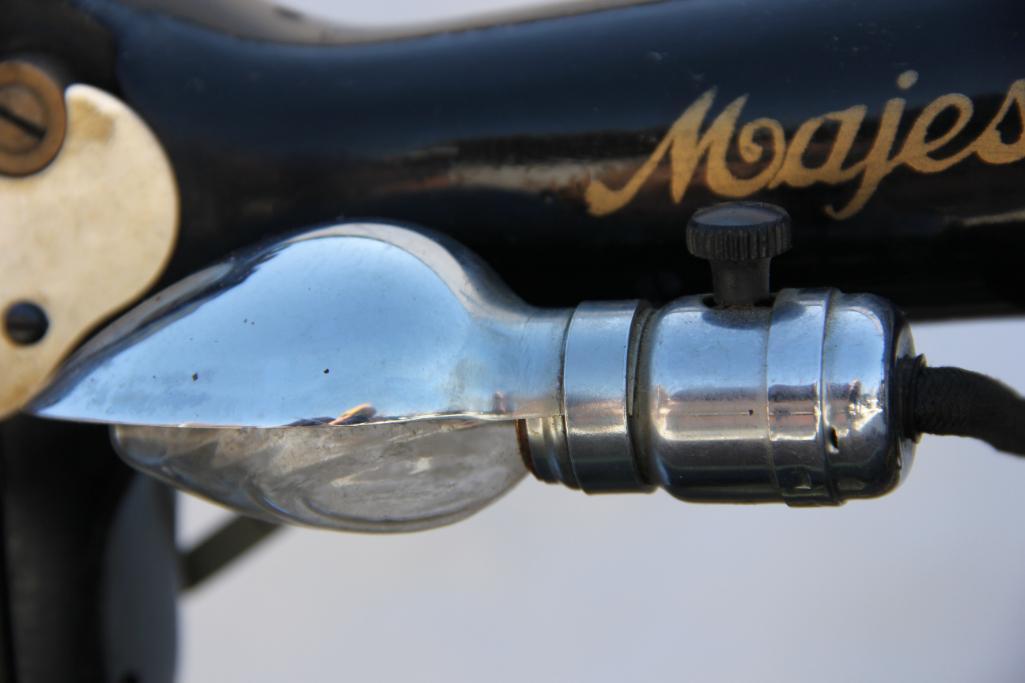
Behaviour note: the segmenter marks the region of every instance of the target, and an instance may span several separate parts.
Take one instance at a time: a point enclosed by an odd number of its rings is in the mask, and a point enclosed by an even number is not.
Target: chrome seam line
[[[768,330],[766,361],[767,408],[769,412],[768,442],[772,458],[772,469],[781,493],[789,504],[828,503],[834,499],[829,486],[823,431],[822,350],[830,296],[828,291],[807,291],[785,290],[777,296]]]

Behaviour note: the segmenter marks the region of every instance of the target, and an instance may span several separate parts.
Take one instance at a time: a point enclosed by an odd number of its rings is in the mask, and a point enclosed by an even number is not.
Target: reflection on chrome
[[[116,448],[129,463],[166,481],[257,517],[331,528],[371,531],[417,530],[451,522],[473,513],[514,485],[528,469],[538,478],[591,492],[665,490],[685,500],[782,501],[795,505],[835,504],[852,497],[879,495],[894,487],[908,467],[914,445],[895,430],[893,376],[897,361],[913,353],[910,335],[894,307],[875,297],[824,290],[782,290],[766,305],[717,307],[706,297],[686,297],[655,311],[641,301],[585,302],[574,309],[544,310],[529,306],[508,291],[474,255],[446,238],[388,223],[351,223],[315,230],[237,255],[162,292],[116,322],[80,350],[31,409],[42,417],[113,424]]]
[[[62,375],[32,408],[44,417],[151,426],[276,427],[340,420],[357,405],[374,407],[366,422],[404,421],[442,417],[505,419],[558,413],[557,390],[562,338],[570,311],[541,311],[516,300],[472,254],[455,244],[446,244],[406,228],[379,224],[347,224],[307,233],[271,246],[244,253],[151,299],[101,334],[71,359]]]
[[[342,428],[305,427],[228,429],[120,426],[114,427],[114,446],[131,464],[169,483],[261,519],[322,527],[367,532],[413,531],[448,524],[469,516],[512,488],[527,473],[517,447],[514,423],[453,420],[430,420],[407,423],[381,423]]]
[[[913,356],[913,344],[907,327],[889,304],[870,295],[849,295],[831,290],[782,290],[770,306],[738,310],[709,308],[703,297],[682,298],[659,311],[645,333],[638,376],[638,416],[634,424],[643,436],[649,474],[674,495],[690,500],[784,501],[796,505],[839,503],[851,496],[879,495],[893,487],[908,469],[914,446],[893,427],[891,384],[893,369],[901,358]]]

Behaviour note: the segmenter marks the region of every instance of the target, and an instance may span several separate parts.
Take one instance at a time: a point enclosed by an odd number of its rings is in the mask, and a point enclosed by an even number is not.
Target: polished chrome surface
[[[395,422],[442,418],[502,420],[560,414],[559,379],[564,334],[570,312],[533,309],[508,292],[472,254],[456,244],[409,229],[386,224],[352,223],[321,229],[248,252],[199,273],[157,295],[96,337],[69,362],[56,382],[30,408],[43,417],[149,426],[270,427],[293,425]]]
[[[273,521],[353,531],[376,532],[416,531],[448,524],[471,515],[514,486],[527,473],[517,446],[514,423],[458,420],[435,420],[404,423],[367,424],[347,427],[307,427],[230,429],[116,426],[113,433],[116,448],[132,465],[173,485],[204,496],[246,514]]]
[[[784,290],[776,299],[766,341],[766,375],[765,380],[768,414],[768,443],[777,485],[782,496],[790,503],[828,503],[834,500],[828,464],[829,452],[832,448],[827,432],[831,427],[825,418],[824,390],[827,380],[822,375],[826,322],[830,313],[832,292]]]
[[[360,531],[409,531],[447,524],[473,513],[512,487],[526,472],[516,432],[517,420],[540,416],[561,419],[560,378],[564,337],[571,311],[539,311],[512,296],[471,253],[455,244],[395,225],[355,223],[321,229],[244,253],[189,278],[149,300],[99,335],[71,360],[56,383],[32,407],[40,416],[113,423],[115,447],[128,463],[150,474],[253,516],[299,524]]]
[[[848,498],[878,495],[892,489],[909,466],[914,446],[895,429],[892,383],[897,360],[914,353],[909,331],[891,305],[870,295],[848,295],[832,290],[783,290],[771,306],[727,309],[711,307],[703,296],[680,299],[658,312],[647,328],[638,369],[637,408],[633,426],[644,458],[646,474],[675,496],[688,500],[752,502],[782,500],[794,505],[839,503]]]
[[[653,313],[641,302],[589,302],[571,310],[536,310],[511,295],[470,252],[438,236],[388,224],[352,223],[316,230],[236,256],[174,286],[137,308],[84,346],[33,408],[40,416],[113,423],[115,447],[129,463],[161,479],[258,517],[314,526],[364,531],[408,531],[445,524],[469,515],[511,488],[529,468],[541,479],[592,492],[663,489],[688,500],[783,501],[793,505],[831,504],[888,491],[906,470],[914,445],[897,434],[892,380],[896,361],[913,353],[910,336],[892,305],[874,297],[827,290],[782,290],[770,305],[716,307],[709,297],[688,297]]]
[[[877,496],[888,492],[905,477],[913,463],[916,441],[902,431],[898,418],[895,369],[898,361],[916,356],[911,332],[902,315],[888,302],[878,297],[863,295],[843,295],[844,305],[833,307],[827,320],[823,357],[824,420],[829,429],[827,441],[829,468],[839,498]]]
[[[564,414],[542,418],[530,418],[520,421],[519,425],[522,450],[533,474],[541,480],[551,483],[561,483],[572,488],[580,488],[569,455]]]
[[[775,498],[775,483],[769,461],[767,434],[768,405],[765,384],[765,354],[770,308],[715,309],[706,305],[702,296],[680,299],[653,315],[643,341],[638,370],[635,420],[633,424],[648,475],[678,497],[730,501]]]
[[[650,311],[646,305],[638,301],[620,302],[585,302],[574,310],[566,335],[561,380],[562,414],[552,417],[527,419],[522,422],[521,437],[524,452],[533,473],[544,481],[561,483],[588,493],[651,490],[639,471],[629,423],[633,408],[633,391],[639,341]]]
[[[585,302],[574,311],[566,337],[562,381],[567,448],[576,481],[585,492],[625,491],[649,488],[641,478],[636,465],[628,419],[632,411],[633,388],[638,340],[648,310],[638,301],[622,302]]]

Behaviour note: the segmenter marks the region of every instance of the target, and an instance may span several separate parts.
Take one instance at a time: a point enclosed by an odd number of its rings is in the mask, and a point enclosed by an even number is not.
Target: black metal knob
[[[790,249],[792,240],[790,218],[785,210],[775,205],[756,202],[731,202],[700,209],[692,217],[687,227],[686,240],[688,251],[693,255],[710,261],[713,277],[713,291],[716,303],[721,306],[751,306],[770,297],[770,259]]]

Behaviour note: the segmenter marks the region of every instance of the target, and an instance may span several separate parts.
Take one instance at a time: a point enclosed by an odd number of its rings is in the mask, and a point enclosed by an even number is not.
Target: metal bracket
[[[43,388],[60,362],[93,327],[146,292],[163,270],[175,244],[179,220],[178,192],[173,170],[157,138],[128,106],[100,89],[75,83],[64,92],[67,122],[63,144],[53,161],[36,173],[24,177],[0,176],[0,310],[6,323],[0,337],[0,418],[18,410]],[[22,330],[27,318],[36,329]]]

